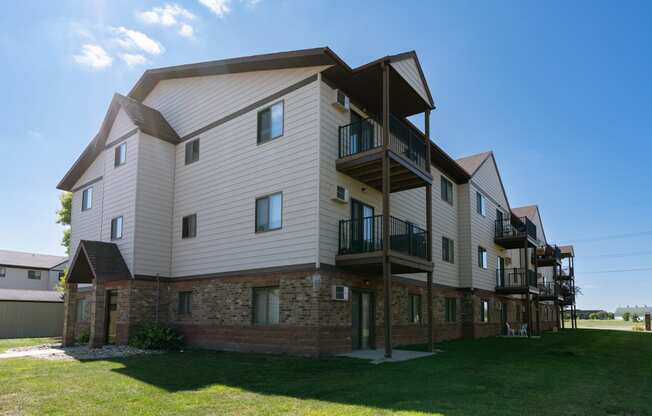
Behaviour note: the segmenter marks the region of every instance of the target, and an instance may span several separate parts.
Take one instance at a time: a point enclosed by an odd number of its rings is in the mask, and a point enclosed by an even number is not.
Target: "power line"
[[[652,251],[638,251],[640,252],[622,253],[599,254],[593,255],[583,255],[580,257],[585,258],[610,258],[629,257],[640,256],[652,254]]]

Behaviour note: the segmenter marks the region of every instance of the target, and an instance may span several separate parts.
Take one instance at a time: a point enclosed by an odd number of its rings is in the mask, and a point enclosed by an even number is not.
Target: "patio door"
[[[502,256],[498,256],[498,261],[497,263],[498,265],[496,273],[497,273],[497,285],[500,287],[505,287],[505,260]]]
[[[369,150],[373,148],[373,125],[357,113],[351,110],[350,115],[350,154],[355,154]]]
[[[506,302],[502,302],[501,305],[501,334],[503,335],[507,335],[508,312],[508,305]]]
[[[372,292],[364,291],[352,291],[352,349],[356,350],[365,349],[372,349],[374,346],[373,340],[374,332],[374,297]]]
[[[105,342],[108,344],[114,344],[115,342],[117,330],[117,316],[118,312],[117,307],[117,290],[108,290],[106,296],[107,307],[106,322],[106,338]]]
[[[358,253],[370,251],[374,251],[373,245],[374,239],[374,225],[375,221],[374,214],[374,208],[359,201],[355,200],[351,200],[351,248],[354,253]]]

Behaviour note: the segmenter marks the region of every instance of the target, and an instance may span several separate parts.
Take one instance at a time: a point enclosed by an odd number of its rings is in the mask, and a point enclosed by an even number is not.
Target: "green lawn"
[[[477,340],[463,340],[437,344],[444,352],[432,357],[405,362],[375,366],[359,360],[336,358],[317,360],[268,355],[204,352],[171,353],[107,361],[79,362],[52,362],[25,358],[0,361],[0,414],[52,414],[113,415],[117,414],[184,415],[222,414],[227,415],[369,415],[397,413],[404,415],[436,414],[449,415],[652,415],[652,359],[652,335],[621,331],[567,330],[557,334],[544,334],[542,339],[516,339],[496,338]]]
[[[0,339],[0,353],[12,348],[23,347],[27,346],[61,342],[61,338],[25,338],[21,339]]]

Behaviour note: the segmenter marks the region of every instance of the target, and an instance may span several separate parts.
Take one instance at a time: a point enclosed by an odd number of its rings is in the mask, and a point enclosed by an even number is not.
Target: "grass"
[[[12,348],[32,346],[33,345],[39,345],[43,344],[61,342],[60,338],[25,338],[21,339],[0,339],[0,353]]]
[[[282,356],[195,351],[136,357],[107,361],[71,362],[54,362],[23,358],[0,361],[0,414],[48,414],[111,415],[116,414],[169,415],[332,415],[416,415],[431,414],[448,415],[652,415],[649,395],[652,390],[652,335],[619,331],[567,330],[556,334],[546,334],[540,339],[517,339],[495,338],[446,342],[436,346],[444,352],[431,357],[405,362],[374,366],[360,360],[335,358],[317,360]]]

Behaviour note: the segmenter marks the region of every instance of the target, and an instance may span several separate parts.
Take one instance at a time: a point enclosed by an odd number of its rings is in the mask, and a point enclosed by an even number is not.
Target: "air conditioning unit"
[[[338,301],[348,301],[349,297],[349,289],[347,286],[339,285],[335,285],[333,286],[332,287],[332,299]]]
[[[334,93],[334,98],[333,105],[338,109],[341,111],[348,111],[350,108],[350,104],[349,97],[340,90],[335,88]]]
[[[340,203],[348,203],[350,198],[349,192],[348,189],[347,189],[339,185],[334,188],[333,192],[334,192],[332,199]]]

